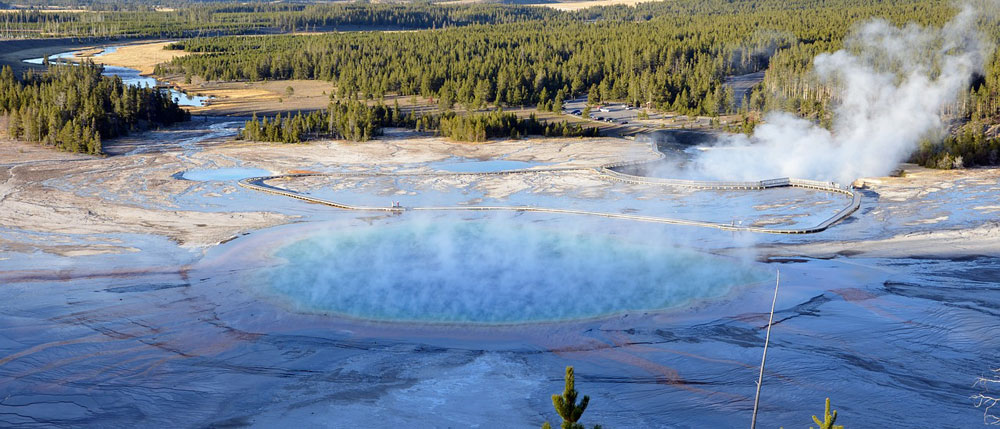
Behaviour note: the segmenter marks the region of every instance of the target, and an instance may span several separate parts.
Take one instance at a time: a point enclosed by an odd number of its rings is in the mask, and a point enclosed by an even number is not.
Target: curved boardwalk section
[[[751,182],[701,181],[655,178],[631,175],[611,170],[620,167],[640,164],[646,162],[625,162],[605,165],[595,168],[563,167],[471,173],[434,172],[397,174],[393,173],[313,173],[291,174],[248,178],[238,181],[239,185],[248,189],[287,197],[347,210],[393,212],[418,211],[518,211],[595,216],[646,222],[715,228],[724,230],[779,234],[801,234],[821,232],[848,216],[860,207],[860,194],[852,187],[834,183],[788,178],[782,178]],[[608,180],[634,184],[646,184],[693,188],[698,189],[742,191],[786,187],[804,188],[846,195],[851,199],[850,203],[828,219],[814,226],[803,228],[784,229],[748,226],[662,217],[588,211],[584,210],[549,208],[533,206],[436,206],[408,207],[362,206],[322,199],[276,187],[267,184],[267,180],[303,177],[391,177],[414,176],[448,176],[463,175],[486,176],[584,170],[595,170]]]

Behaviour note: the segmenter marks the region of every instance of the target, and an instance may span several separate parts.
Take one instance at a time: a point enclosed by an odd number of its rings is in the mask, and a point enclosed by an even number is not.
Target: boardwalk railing
[[[373,172],[347,173],[301,173],[247,178],[239,181],[239,186],[256,191],[293,198],[313,203],[349,210],[392,212],[417,211],[513,211],[585,215],[647,222],[715,228],[725,230],[780,234],[801,234],[821,232],[850,215],[860,207],[861,195],[852,187],[836,183],[792,178],[780,178],[757,181],[701,181],[660,178],[630,175],[612,169],[645,164],[652,161],[625,161],[616,163],[606,164],[596,168],[568,167],[558,167],[488,172],[456,172],[377,173]],[[265,182],[271,180],[310,177],[393,177],[416,176],[449,176],[462,175],[489,176],[564,171],[582,171],[593,170],[608,179],[631,184],[658,185],[710,190],[762,190],[784,187],[797,187],[847,195],[851,202],[829,218],[817,225],[804,228],[780,229],[661,217],[528,206],[488,206],[384,207],[352,205],[318,198],[269,185]],[[658,152],[661,160],[664,155]]]

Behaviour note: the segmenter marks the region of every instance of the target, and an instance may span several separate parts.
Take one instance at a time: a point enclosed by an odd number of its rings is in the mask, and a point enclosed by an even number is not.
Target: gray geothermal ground
[[[0,161],[0,426],[217,426],[306,427],[533,427],[556,419],[548,396],[561,391],[563,367],[575,365],[578,389],[593,398],[583,421],[608,427],[742,427],[748,424],[775,271],[782,275],[759,419],[763,426],[806,427],[830,396],[846,427],[887,427],[919,421],[921,426],[978,427],[984,411],[973,406],[974,380],[1000,364],[1000,227],[1000,169],[940,172],[912,168],[905,178],[864,179],[862,209],[824,233],[800,236],[763,235],[579,216],[525,213],[409,213],[398,215],[344,211],[239,188],[236,178],[293,171],[344,172],[468,171],[510,167],[595,166],[608,162],[656,158],[649,144],[616,139],[503,141],[469,146],[399,131],[363,145],[332,142],[285,146],[232,142],[235,121],[198,118],[186,126],[147,133],[116,143],[107,159],[67,154],[12,142]],[[517,204],[788,227],[816,224],[847,203],[843,197],[798,189],[734,192],[696,191],[617,183],[583,170],[557,173],[531,172],[509,176],[408,176],[346,179],[314,178],[274,183],[289,189],[356,204]]]

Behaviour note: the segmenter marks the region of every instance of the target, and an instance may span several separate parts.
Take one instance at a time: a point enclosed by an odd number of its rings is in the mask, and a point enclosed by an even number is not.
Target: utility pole
[[[761,362],[759,376],[757,383],[751,426],[751,429],[755,429],[759,403],[760,394],[769,340],[770,333],[778,290],[778,286],[780,282],[780,270],[778,270],[777,275],[776,282],[768,324],[766,330],[764,349]]]

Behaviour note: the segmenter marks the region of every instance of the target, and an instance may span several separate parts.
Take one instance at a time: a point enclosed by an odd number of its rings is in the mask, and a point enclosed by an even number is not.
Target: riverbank
[[[20,39],[0,41],[0,65],[9,65],[17,75],[27,70],[42,71],[45,66],[25,63],[24,60],[43,57],[64,52],[93,49],[110,44],[121,44],[146,43],[156,39],[117,39],[112,41],[104,39],[54,38],[47,38],[43,39]]]
[[[142,41],[142,42],[115,46],[111,49],[102,47],[94,48],[80,52],[76,57],[82,59],[89,59],[99,64],[110,65],[135,69],[143,76],[149,76],[153,74],[156,65],[168,62],[177,57],[189,55],[186,51],[164,49],[172,41]]]

